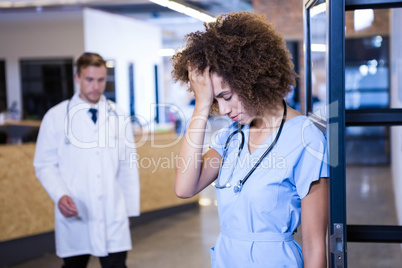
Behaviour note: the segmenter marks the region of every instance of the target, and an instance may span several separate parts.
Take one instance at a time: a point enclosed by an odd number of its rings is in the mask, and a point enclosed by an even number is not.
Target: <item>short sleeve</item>
[[[236,128],[237,124],[231,122],[231,123],[222,128],[217,132],[216,133],[212,133],[211,138],[210,144],[209,148],[215,149],[220,155],[222,158],[223,156],[223,152],[225,144],[230,133],[232,133]]]
[[[304,135],[305,139],[303,143],[303,148],[300,155],[299,159],[294,169],[294,176],[297,192],[301,199],[305,197],[308,193],[310,189],[311,183],[318,180],[323,177],[329,177],[328,159],[327,148],[327,144],[326,140],[324,136],[318,129],[314,129],[313,131],[309,131],[308,135]]]

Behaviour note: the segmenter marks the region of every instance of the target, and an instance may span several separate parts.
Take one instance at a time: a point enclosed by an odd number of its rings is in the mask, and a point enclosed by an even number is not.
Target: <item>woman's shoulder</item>
[[[288,106],[287,107],[286,121],[289,121],[297,117],[302,116],[304,116],[301,113]]]
[[[292,133],[292,136],[300,136],[303,141],[308,143],[316,141],[323,142],[326,140],[325,135],[316,125],[316,123],[307,116],[300,114],[296,116],[287,120],[288,127],[287,128],[286,132],[291,133]]]

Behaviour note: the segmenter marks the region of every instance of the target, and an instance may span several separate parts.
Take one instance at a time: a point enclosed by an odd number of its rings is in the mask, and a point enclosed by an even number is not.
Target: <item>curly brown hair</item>
[[[298,76],[294,70],[294,66],[291,60],[291,56],[281,35],[275,31],[273,25],[266,21],[265,16],[247,12],[240,12],[221,15],[217,18],[216,22],[204,23],[205,31],[198,31],[185,36],[186,45],[183,50],[175,54],[171,60],[173,65],[172,76],[173,80],[188,83],[188,64],[202,73],[208,65],[211,71],[222,77],[224,81],[228,83],[233,91],[238,95],[241,102],[248,111],[262,112],[277,105],[292,90],[291,86],[295,86],[295,80]],[[214,111],[217,108],[215,102]]]

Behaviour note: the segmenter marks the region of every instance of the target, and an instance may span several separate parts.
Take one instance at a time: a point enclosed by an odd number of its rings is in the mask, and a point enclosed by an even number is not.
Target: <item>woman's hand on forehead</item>
[[[206,67],[204,71],[201,74],[198,69],[192,68],[189,64],[188,69],[188,73],[189,71],[188,77],[190,82],[190,86],[193,91],[195,95],[196,101],[196,105],[199,104],[206,108],[210,108],[213,102],[214,97],[213,92],[212,83],[210,73],[210,66]]]

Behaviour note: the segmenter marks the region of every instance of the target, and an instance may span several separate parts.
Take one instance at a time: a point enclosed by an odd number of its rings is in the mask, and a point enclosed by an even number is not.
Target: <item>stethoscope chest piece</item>
[[[235,185],[233,189],[234,191],[234,193],[239,193],[241,191],[243,184],[242,186],[241,180],[239,180],[236,185]]]

